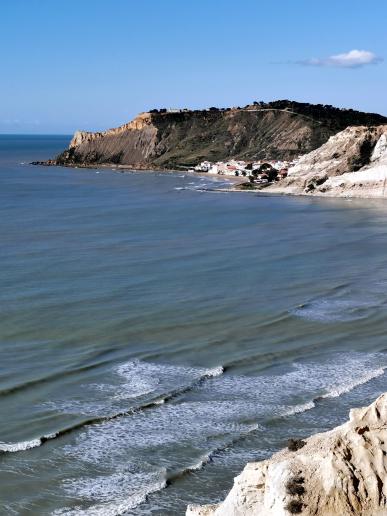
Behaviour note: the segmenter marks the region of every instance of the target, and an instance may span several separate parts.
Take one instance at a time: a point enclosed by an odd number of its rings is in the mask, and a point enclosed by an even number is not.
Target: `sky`
[[[138,113],[154,108],[194,108],[243,106],[254,101],[284,99],[325,104],[387,114],[387,2],[382,0],[244,0],[0,0],[0,50],[1,54],[0,103],[0,133],[70,134],[77,130],[103,130],[127,122]]]

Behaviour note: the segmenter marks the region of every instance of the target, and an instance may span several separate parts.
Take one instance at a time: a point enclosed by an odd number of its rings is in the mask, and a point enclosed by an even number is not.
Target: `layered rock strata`
[[[331,106],[315,105],[286,101],[276,101],[269,103],[257,103],[240,108],[197,110],[162,110],[143,113],[127,124],[102,132],[76,132],[68,149],[48,164],[75,166],[113,165],[131,168],[150,169],[166,169],[187,168],[205,160],[215,161],[235,158],[247,160],[264,159],[291,159],[314,150],[326,142],[328,138],[350,125],[374,125],[387,123],[387,118],[380,115],[340,109]]]
[[[279,193],[319,195],[342,197],[387,197],[387,124],[373,127],[351,127],[331,137],[326,143],[316,150],[303,156],[295,167],[290,168],[288,177],[279,183],[270,187],[265,190]]]

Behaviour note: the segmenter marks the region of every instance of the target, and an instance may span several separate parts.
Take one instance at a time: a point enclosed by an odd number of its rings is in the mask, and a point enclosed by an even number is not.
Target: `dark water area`
[[[369,403],[386,389],[387,347],[387,204],[382,201],[283,197],[202,191],[227,182],[224,178],[210,178],[178,173],[120,173],[107,169],[94,170],[30,166],[28,162],[52,157],[69,144],[64,136],[0,136],[0,515],[82,515],[184,515],[187,503],[211,503],[223,498],[246,462],[266,457],[283,446],[287,439],[326,430],[346,420],[349,408]]]

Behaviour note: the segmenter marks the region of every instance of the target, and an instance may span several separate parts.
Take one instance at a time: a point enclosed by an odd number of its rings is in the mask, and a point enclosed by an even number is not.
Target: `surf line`
[[[208,464],[212,462],[215,456],[224,452],[229,448],[232,447],[239,442],[242,441],[249,436],[254,432],[258,430],[263,430],[262,426],[258,424],[254,424],[252,428],[227,441],[210,451],[206,454],[201,457],[197,463],[177,471],[167,472],[166,479],[166,487],[168,487],[184,477],[202,469]]]
[[[117,413],[110,416],[103,416],[90,418],[53,433],[26,441],[14,443],[6,443],[0,442],[0,454],[12,453],[24,451],[44,445],[47,442],[58,438],[87,426],[104,423],[110,421],[123,417],[128,416],[150,409],[154,408],[169,402],[178,397],[196,388],[206,381],[217,377],[223,374],[225,370],[223,366],[220,366],[207,371],[197,379],[184,387],[176,389],[168,393],[158,395],[155,399],[136,407],[132,407],[128,410]]]

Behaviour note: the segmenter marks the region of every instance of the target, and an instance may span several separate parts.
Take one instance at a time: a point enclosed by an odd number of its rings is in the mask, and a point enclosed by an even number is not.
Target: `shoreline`
[[[69,164],[58,164],[47,160],[30,162],[29,165],[51,167],[59,167],[77,169],[89,169],[93,170],[104,169],[122,173],[134,173],[138,172],[149,173],[184,174],[211,179],[215,183],[219,180],[230,181],[230,188],[205,188],[197,190],[204,192],[233,193],[247,193],[260,195],[281,196],[316,198],[320,199],[324,198],[351,199],[363,199],[386,200],[387,196],[385,191],[384,184],[379,184],[371,185],[363,190],[357,189],[355,184],[350,184],[340,190],[323,192],[316,190],[309,192],[290,191],[289,189],[274,185],[261,186],[260,188],[239,188],[243,183],[247,183],[246,178],[242,177],[210,174],[206,172],[191,172],[188,170],[169,169],[160,167],[158,169],[140,166],[105,164],[81,164],[77,165]],[[377,194],[379,186],[382,186],[382,194]]]
[[[193,172],[186,169],[169,169],[160,167],[158,168],[145,168],[138,166],[105,164],[81,164],[77,165],[73,164],[58,164],[47,160],[45,161],[37,161],[29,162],[29,164],[34,166],[55,167],[59,167],[75,169],[87,169],[94,170],[103,169],[110,170],[114,172],[129,173],[134,173],[138,172],[143,173],[155,173],[178,174],[186,174],[193,177],[201,177],[209,179],[215,182],[220,181],[228,181],[234,185],[242,184],[246,182],[246,177],[229,176],[218,174],[209,174],[206,172]],[[233,190],[223,189],[219,188],[218,191],[235,191]],[[237,191],[244,191],[242,190],[234,190]],[[211,189],[210,191],[216,191]]]

